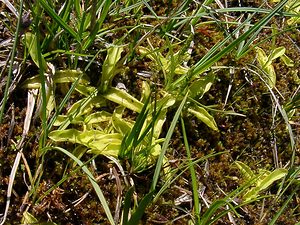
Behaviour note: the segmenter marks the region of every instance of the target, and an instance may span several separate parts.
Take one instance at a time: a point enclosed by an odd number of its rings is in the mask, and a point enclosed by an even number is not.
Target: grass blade
[[[34,44],[35,44],[34,48],[35,54],[34,59],[35,57],[37,61],[37,65],[39,65],[39,74],[41,82],[41,86],[42,106],[41,110],[42,128],[42,132],[39,143],[41,150],[45,145],[48,131],[47,128],[47,114],[46,112],[47,104],[46,75],[45,76],[46,69],[43,64],[44,63],[45,65],[45,60],[43,63],[42,51],[41,53],[40,36],[40,29],[39,31],[40,18],[41,17],[37,16],[34,22],[35,22],[35,33]],[[41,15],[41,8],[39,3],[38,2],[36,6],[37,8],[37,13]]]
[[[295,188],[288,198],[284,203],[282,206],[275,215],[269,224],[270,225],[274,225],[279,217],[280,217],[286,208],[289,202],[291,201],[295,194],[298,190],[300,188],[296,187],[298,188]]]
[[[237,55],[237,58],[240,58],[248,51],[249,47],[253,40],[261,30],[284,6],[288,0],[283,0],[282,2],[278,3],[276,7],[268,14],[261,20],[247,31],[232,42],[226,47],[220,51],[220,48],[226,44],[238,30],[240,30],[250,19],[245,20],[235,31],[233,31],[231,36],[229,36],[210,50],[194,67],[191,72],[190,76],[193,77],[197,74],[201,74],[216,62],[224,56],[230,52],[240,43],[250,37],[248,41]]]
[[[145,211],[146,207],[150,204],[153,197],[153,191],[149,193],[141,200],[141,201],[138,206],[135,212],[130,219],[126,224],[127,225],[138,225],[140,220],[142,217]]]
[[[225,200],[221,199],[223,200],[218,200],[216,201],[209,207],[201,218],[201,220],[199,224],[199,225],[203,225],[212,224],[210,223],[209,222],[209,221],[212,217],[213,215],[219,208],[228,204]]]
[[[2,123],[3,115],[5,108],[6,103],[8,98],[9,88],[12,77],[13,72],[13,68],[14,58],[16,54],[18,41],[19,39],[21,27],[22,18],[23,6],[23,0],[21,0],[20,3],[19,15],[16,28],[15,37],[12,50],[10,63],[8,75],[4,93],[3,100],[1,107],[0,116],[0,124]]]
[[[159,156],[156,166],[150,190],[152,191],[155,190],[159,177],[160,172],[162,167],[164,156],[168,147],[169,143],[170,140],[173,133],[178,119],[182,111],[187,99],[189,92],[187,92],[180,105],[177,110],[171,123],[170,127],[168,131]]]
[[[50,16],[53,20],[57,22],[60,26],[72,36],[76,39],[76,41],[80,43],[81,41],[79,37],[75,31],[63,20],[62,19],[53,9],[45,0],[39,0],[40,3],[44,9]]]
[[[94,26],[91,33],[88,38],[86,42],[84,44],[82,49],[85,50],[90,46],[95,39],[95,38],[102,26],[105,19],[108,14],[109,9],[111,5],[112,0],[107,0],[105,1],[104,1],[100,4],[103,4],[101,12],[101,15],[97,22]]]
[[[192,161],[191,158],[191,154],[186,132],[185,127],[184,121],[181,117],[181,122],[183,137],[188,159],[189,160],[189,164],[188,166],[190,171],[192,183],[193,199],[194,201],[195,215],[197,223],[200,223],[200,207],[198,193],[198,188],[196,172]]]
[[[248,50],[250,45],[256,37],[257,35],[270,20],[281,10],[282,10],[285,5],[288,1],[289,0],[284,0],[280,2],[279,2],[275,8],[254,26],[251,28],[240,37],[241,38],[245,39],[251,35],[251,36],[248,41],[244,46],[240,53],[238,53],[237,58],[241,58],[244,54]]]
[[[128,223],[128,217],[130,208],[131,200],[132,196],[134,192],[134,187],[130,187],[128,191],[126,193],[124,201],[123,214],[123,220],[122,224],[124,224],[124,225]]]
[[[110,223],[110,224],[115,225],[115,223],[112,215],[107,202],[96,180],[96,179],[89,170],[84,164],[84,163],[68,151],[60,147],[48,147],[43,149],[45,150],[45,151],[54,149],[60,151],[65,154],[77,163],[87,175],[96,193],[103,207],[108,219]]]

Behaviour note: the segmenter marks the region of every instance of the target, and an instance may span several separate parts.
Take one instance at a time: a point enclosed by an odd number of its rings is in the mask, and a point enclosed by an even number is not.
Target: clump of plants
[[[284,0],[273,5],[272,9],[262,4],[259,8],[243,7],[224,7],[221,2],[205,1],[201,3],[190,1],[179,2],[119,1],[70,1],[66,2],[41,0],[30,6],[20,1],[18,13],[9,2],[4,1],[5,7],[16,13],[17,23],[9,68],[7,72],[7,83],[1,108],[0,122],[9,96],[10,80],[14,74],[13,67],[18,44],[25,65],[30,62],[35,69],[35,75],[24,78],[18,86],[28,93],[28,103],[22,138],[14,145],[17,152],[8,183],[6,207],[1,224],[6,221],[15,178],[22,157],[29,181],[25,200],[33,205],[41,204],[42,200],[59,190],[60,185],[79,171],[83,171],[103,209],[109,224],[139,224],[148,208],[158,204],[171,207],[183,217],[187,216],[189,224],[213,224],[226,218],[233,224],[239,219],[247,207],[272,198],[276,201],[285,195],[278,212],[273,215],[269,224],[274,224],[293,200],[297,191],[290,191],[291,187],[299,188],[296,151],[297,145],[293,127],[297,122],[299,103],[299,88],[285,104],[281,103],[281,93],[277,89],[279,73],[275,70],[278,64],[286,68],[294,68],[298,62],[290,58],[286,47],[275,44],[277,37],[285,31],[276,32],[276,25],[269,26],[277,18],[287,18],[287,30],[294,30],[298,23],[299,4],[295,1]],[[197,147],[193,131],[186,129],[186,120],[191,118],[198,135],[206,131],[215,135],[227,126],[226,122],[218,124],[220,116],[224,121],[238,117],[249,119],[236,108],[234,102],[227,106],[230,98],[247,88],[246,84],[232,93],[236,71],[247,72],[263,85],[272,102],[272,116],[273,145],[276,145],[275,126],[283,123],[290,142],[290,162],[279,163],[277,147],[272,151],[275,168],[270,166],[251,171],[253,167],[233,156],[233,149],[224,149],[221,142],[212,144],[201,142],[198,146],[209,146],[209,155],[199,154],[203,149]],[[218,187],[221,194],[205,194],[205,188],[211,186],[209,162],[226,154],[234,165],[229,169],[240,171],[241,179],[235,189]],[[63,174],[42,196],[38,196],[38,189],[44,179],[52,179],[42,172],[53,150],[65,155],[71,160],[64,164]],[[99,156],[106,158],[111,169],[108,178],[116,181],[117,193],[116,207],[113,211],[106,197],[107,187],[101,184],[97,163]],[[37,138],[35,159],[29,165],[23,153],[31,126],[37,126],[41,131]],[[230,74],[231,78],[225,95],[216,100],[211,91],[216,82],[223,83],[220,74]],[[42,223],[29,206],[24,203],[21,223]],[[185,194],[166,202],[163,196],[174,187]],[[212,47],[206,46],[195,39],[200,36],[204,39],[213,40]],[[138,176],[146,176],[148,186],[134,182]],[[28,26],[24,27],[23,9],[30,17]],[[133,90],[125,85],[137,80],[139,85]],[[260,40],[266,30],[272,30],[272,36]],[[252,80],[244,75],[249,88],[255,88]],[[272,39],[272,49],[265,49],[263,44]],[[179,143],[180,155],[172,149],[174,143]],[[219,103],[215,105],[204,104],[209,98]],[[87,197],[83,197],[70,205],[77,206]],[[247,61],[248,57],[255,60],[241,64],[241,58]],[[201,28],[215,26],[214,32]],[[49,217],[50,224],[61,223]],[[176,220],[175,215],[168,215],[174,224]],[[212,33],[221,38],[216,43]],[[240,177],[231,177],[232,181]],[[165,44],[159,45],[155,40]],[[255,54],[255,58],[248,55]]]

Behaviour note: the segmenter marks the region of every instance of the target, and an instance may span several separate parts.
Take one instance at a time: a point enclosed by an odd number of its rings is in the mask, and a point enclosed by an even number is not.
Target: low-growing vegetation
[[[1,96],[0,115],[0,187],[0,224],[198,224],[300,224],[299,191],[300,80],[299,75],[300,39],[299,18],[300,0],[238,1],[173,1],[125,0],[53,1],[43,0],[31,2],[0,0],[0,92]]]

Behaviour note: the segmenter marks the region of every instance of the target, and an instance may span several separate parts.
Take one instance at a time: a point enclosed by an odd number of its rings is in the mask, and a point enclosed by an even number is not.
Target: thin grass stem
[[[12,50],[11,56],[10,63],[7,80],[4,93],[3,100],[1,107],[0,114],[0,125],[2,122],[3,116],[6,104],[8,99],[9,89],[12,78],[14,61],[15,56],[17,51],[17,47],[19,40],[21,30],[21,26],[23,10],[23,0],[21,0],[20,3],[20,7],[18,15],[19,15],[16,28],[15,37]]]
[[[184,140],[185,147],[186,149],[187,155],[189,162],[188,166],[190,171],[191,176],[192,184],[193,197],[194,201],[195,215],[197,223],[200,223],[200,207],[198,193],[198,182],[195,169],[193,163],[192,165],[191,153],[187,137],[187,135],[183,118],[181,116],[181,122],[182,132]]]

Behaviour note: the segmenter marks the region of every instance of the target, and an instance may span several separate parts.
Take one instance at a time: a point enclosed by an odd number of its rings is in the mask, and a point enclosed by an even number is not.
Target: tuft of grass
[[[11,83],[13,72],[13,67],[17,50],[17,44],[18,46],[21,30],[21,25],[23,13],[23,1],[21,0],[17,19],[17,24],[15,34],[14,42],[13,43],[13,47],[10,56],[10,62],[8,74],[3,97],[0,112],[0,125],[2,122],[4,113],[8,97],[9,97],[9,88]]]

